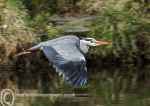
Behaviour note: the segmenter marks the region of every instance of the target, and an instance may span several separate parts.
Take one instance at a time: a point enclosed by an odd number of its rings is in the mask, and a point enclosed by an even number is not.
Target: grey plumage
[[[90,46],[92,46],[107,45],[111,43],[107,42],[98,41],[93,38],[85,38],[79,39],[78,37],[71,35],[67,36],[66,36],[43,42],[39,43],[39,44],[28,49],[30,51],[28,52],[24,51],[20,53],[17,54],[19,55],[28,54],[35,50],[40,49],[42,50],[48,59],[52,64],[59,76],[61,76],[65,79],[69,81],[70,83],[76,87],[79,87],[85,85],[87,82],[87,73],[86,62],[84,56],[84,54],[88,52]]]
[[[30,51],[37,50],[35,49],[40,49],[42,47],[44,53],[48,59],[48,60],[52,62],[54,67],[55,68],[57,73],[65,79],[69,81],[70,83],[76,87],[83,86],[87,81],[87,75],[86,62],[82,52],[84,52],[84,51],[80,45],[80,39],[78,37],[69,35],[71,36],[66,36],[58,38],[51,40],[43,42],[42,42],[35,46],[28,49]]]

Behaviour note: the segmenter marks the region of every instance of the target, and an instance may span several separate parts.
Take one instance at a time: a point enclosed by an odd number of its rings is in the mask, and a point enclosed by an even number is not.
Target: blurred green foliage
[[[82,16],[87,15],[85,16],[92,15],[99,16],[94,20],[81,22],[77,20],[70,22],[65,25],[70,26],[83,26],[89,28],[90,32],[86,37],[92,37],[101,40],[107,41],[111,43],[110,45],[93,48],[88,56],[89,59],[93,59],[97,60],[97,57],[108,60],[113,61],[117,59],[124,61],[132,62],[142,57],[144,53],[144,58],[150,59],[150,41],[147,41],[147,39],[150,39],[149,35],[150,33],[150,13],[149,15],[150,9],[150,3],[146,0],[110,0],[71,0],[16,0],[6,0],[6,5],[11,6],[11,8],[18,12],[22,11],[26,15],[21,15],[17,17],[22,17],[26,24],[29,28],[33,29],[37,36],[37,42],[55,38],[61,36],[62,36],[57,28],[56,28],[51,24],[50,19],[56,18],[67,17],[72,15],[72,11],[74,11],[73,15]],[[11,28],[14,29],[10,31],[13,35],[17,35],[18,32],[16,28]]]
[[[92,51],[89,53],[93,53],[103,57],[106,57],[110,55],[115,58],[119,58],[124,59],[122,58],[130,57],[127,59],[135,58],[139,55],[138,54],[140,51],[137,44],[140,36],[144,36],[143,33],[144,31],[145,33],[145,35],[148,36],[150,25],[150,24],[145,22],[130,12],[126,11],[122,12],[114,11],[107,11],[103,14],[101,14],[101,17],[91,22],[91,24],[87,25],[90,27],[91,31],[92,32],[88,35],[90,36],[101,40],[108,41],[111,43],[109,46],[97,48],[93,51],[93,48]]]

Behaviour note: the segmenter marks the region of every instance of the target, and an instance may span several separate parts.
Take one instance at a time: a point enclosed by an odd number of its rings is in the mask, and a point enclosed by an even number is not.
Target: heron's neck
[[[80,42],[80,48],[82,51],[82,52],[86,54],[88,52],[89,48],[86,44],[81,41]]]

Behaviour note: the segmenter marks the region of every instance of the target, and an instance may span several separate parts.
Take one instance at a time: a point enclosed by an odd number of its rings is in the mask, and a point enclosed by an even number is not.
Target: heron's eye
[[[94,40],[91,40],[91,43],[93,43],[97,40],[92,39]]]
[[[94,43],[93,39],[91,42],[92,43]]]

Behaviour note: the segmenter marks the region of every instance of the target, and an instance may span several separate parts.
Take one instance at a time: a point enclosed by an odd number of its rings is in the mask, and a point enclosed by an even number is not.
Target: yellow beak
[[[111,43],[108,42],[96,41],[95,43],[98,45],[107,45]]]

